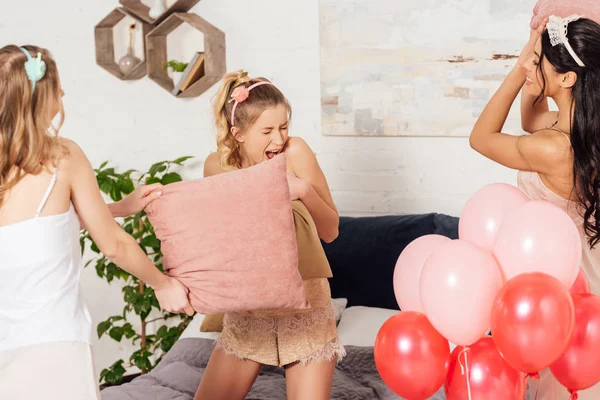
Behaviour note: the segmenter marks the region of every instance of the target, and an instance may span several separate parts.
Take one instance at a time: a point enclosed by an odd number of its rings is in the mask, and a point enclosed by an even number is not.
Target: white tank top
[[[79,241],[80,225],[77,215],[72,205],[67,213],[56,215],[39,217],[41,212],[55,184],[57,171],[55,171],[45,194],[33,218],[6,226],[0,226],[0,351],[41,343],[60,341],[79,341],[91,343],[91,317],[80,292],[81,252]]]

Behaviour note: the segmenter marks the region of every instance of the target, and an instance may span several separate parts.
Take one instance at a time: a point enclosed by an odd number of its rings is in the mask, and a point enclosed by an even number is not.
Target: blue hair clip
[[[35,89],[36,82],[40,81],[45,75],[46,71],[46,64],[41,57],[42,55],[39,51],[36,58],[32,58],[31,54],[24,48],[20,48],[26,56],[28,60],[25,64],[26,73],[29,79],[32,83],[32,93]]]

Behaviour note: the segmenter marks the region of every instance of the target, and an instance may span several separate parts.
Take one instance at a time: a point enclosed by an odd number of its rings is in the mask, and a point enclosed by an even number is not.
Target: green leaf
[[[110,370],[108,368],[104,368],[106,369],[103,369],[100,375],[99,380],[101,382],[106,379],[104,378],[109,374]]]
[[[173,71],[178,72],[184,72],[188,65],[188,63],[176,61],[177,60],[170,60],[163,63],[163,69],[171,68]]]
[[[107,194],[111,193],[113,186],[112,181],[108,179],[104,180],[100,183],[100,189],[103,193]]]
[[[122,289],[124,293],[124,301],[127,303],[134,303],[139,295],[137,292],[137,288],[131,286],[127,286]]]
[[[162,181],[159,178],[155,177],[149,177],[148,179],[147,177],[145,184],[148,185],[156,183],[160,183]]]
[[[151,299],[152,301],[152,305],[153,307],[159,309],[157,310],[161,310],[160,305],[156,297],[154,296],[153,295]]]
[[[160,347],[163,352],[168,352],[172,347],[175,343],[176,339],[174,338],[166,338],[161,342]]]
[[[118,269],[119,269],[115,264],[111,262],[106,267],[106,278],[109,283],[113,280],[115,276],[118,276]]]
[[[156,335],[160,338],[165,337],[168,332],[168,330],[167,326],[164,325],[160,327],[156,333]]]
[[[121,192],[118,186],[116,185],[114,185],[111,190],[110,195],[111,199],[115,202],[121,201],[123,197]]]
[[[117,279],[120,279],[124,281],[127,281],[130,275],[125,271],[118,267],[117,266],[117,271],[116,275],[115,275]]]
[[[105,259],[103,258],[96,261],[96,265],[95,267],[97,274],[100,278],[104,278],[105,274],[105,267],[106,269],[105,263],[104,265]]]
[[[98,324],[97,329],[98,338],[101,338],[104,333],[112,326],[112,324],[109,319],[108,321],[104,321]]]
[[[109,332],[110,337],[119,342],[120,342],[124,334],[124,330],[123,327],[113,327]]]
[[[105,168],[109,161],[105,161],[100,165],[99,170],[103,170],[101,169]]]
[[[149,171],[150,176],[153,177],[157,174],[162,167],[164,167],[165,161],[161,161],[163,162],[156,163],[152,165]]]
[[[95,242],[92,242],[90,247],[92,251],[98,254],[101,253],[100,249],[98,247]]]
[[[139,315],[142,320],[145,320],[148,316],[151,311],[152,306],[152,302],[150,298],[146,298],[141,297],[137,298],[134,304],[134,309],[135,313]]]
[[[149,357],[153,354],[145,349],[140,349],[132,354],[130,361],[140,369],[144,370],[148,370],[152,368],[151,361],[150,363]]]
[[[123,227],[123,228],[128,234],[132,235],[133,233],[133,226],[132,224],[128,224]]]
[[[153,234],[154,233],[154,229],[148,218],[145,218],[144,221],[144,226],[147,231]]]
[[[129,178],[125,178],[119,181],[119,188],[123,193],[128,194],[132,193],[135,189],[134,185],[131,179]]]
[[[151,235],[144,237],[141,242],[142,246],[149,247],[155,249],[160,248],[160,243],[158,239],[154,235]]]
[[[162,178],[161,182],[163,185],[167,185],[173,183],[182,181],[182,180],[181,176],[177,173],[173,172],[165,174]]]
[[[118,373],[124,374],[126,371],[122,364],[124,363],[124,360],[120,359],[110,367]]]
[[[136,333],[131,324],[130,323],[126,323],[123,327],[124,333],[126,338],[129,339],[133,338],[136,334]]]
[[[182,163],[188,160],[194,158],[193,156],[183,156],[185,157],[181,157],[171,162],[178,165],[182,165]]]
[[[100,375],[100,381],[104,380],[108,384],[113,385],[117,385],[121,383],[123,379],[123,375],[124,375],[126,371],[122,364],[123,364],[124,360],[119,360],[112,365],[112,366],[108,368],[103,370]]]
[[[143,216],[143,215],[141,212],[137,214],[133,217],[133,224],[134,228],[136,228],[138,227]]]
[[[132,173],[137,172],[135,169],[131,169],[129,170],[128,170],[122,173],[121,175],[126,177],[130,177]]]
[[[151,311],[151,309],[148,309],[144,308],[142,312],[140,314],[140,319],[143,321],[145,321],[148,317]]]

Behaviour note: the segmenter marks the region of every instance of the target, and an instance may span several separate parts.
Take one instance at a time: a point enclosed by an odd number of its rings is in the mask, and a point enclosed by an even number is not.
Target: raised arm
[[[155,290],[157,298],[163,309],[169,312],[185,312],[192,316],[193,310],[190,305],[185,287],[178,281],[161,273],[142,251],[134,238],[119,227],[103,200],[92,168],[86,156],[74,142],[66,141],[70,154],[65,164],[65,174],[70,182],[72,200],[80,219],[103,254],[117,265],[146,283]]]
[[[320,238],[329,244],[338,237],[339,222],[339,215],[332,198],[330,190],[324,174],[319,165],[315,155],[309,146],[303,139],[296,137],[291,137],[287,145],[286,154],[294,175],[288,177],[291,186],[300,186],[298,198],[305,204],[311,215],[315,223]]]

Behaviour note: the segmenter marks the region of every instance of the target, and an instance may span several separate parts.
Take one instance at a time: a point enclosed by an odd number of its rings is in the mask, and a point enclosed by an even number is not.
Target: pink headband
[[[232,91],[231,98],[229,102],[233,101],[235,102],[232,109],[231,122],[232,126],[235,126],[235,122],[234,118],[236,109],[239,103],[243,102],[248,98],[250,90],[254,89],[254,88],[259,86],[269,84],[267,85],[272,85],[272,82],[262,81],[254,84],[248,87],[240,86],[236,88]]]

